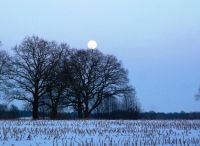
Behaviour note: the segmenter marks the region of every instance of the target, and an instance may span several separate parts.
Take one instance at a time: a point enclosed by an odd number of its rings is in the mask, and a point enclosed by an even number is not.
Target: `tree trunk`
[[[57,112],[58,114],[57,110],[57,106],[53,107],[52,106],[52,110],[50,116],[51,119],[54,120],[57,118]]]
[[[89,118],[89,113],[88,100],[86,100],[85,103],[84,118],[87,119]]]
[[[39,105],[38,100],[34,100],[33,105],[32,103],[33,108],[32,115],[33,120],[35,120],[39,118],[38,111],[39,106],[37,105]]]
[[[84,111],[84,119],[88,119],[89,118],[89,114],[88,111]]]
[[[81,102],[78,102],[78,118],[81,119],[83,118],[82,111],[82,106]]]

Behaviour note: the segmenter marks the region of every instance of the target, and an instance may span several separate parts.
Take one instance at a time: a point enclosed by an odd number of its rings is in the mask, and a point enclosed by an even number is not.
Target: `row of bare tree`
[[[42,109],[49,112],[51,119],[55,119],[57,116],[58,110],[68,108],[77,112],[79,118],[88,118],[92,112],[103,112],[104,108],[109,108],[113,104],[118,104],[114,106],[119,106],[123,109],[134,111],[139,110],[135,95],[135,90],[129,83],[127,70],[123,68],[122,64],[114,55],[106,55],[98,50],[76,49],[72,49],[66,44],[59,44],[53,41],[48,41],[32,35],[32,37],[26,37],[21,44],[14,47],[14,55],[10,56],[4,51],[0,51],[0,74],[1,90],[6,99],[15,100],[21,100],[26,102],[32,109],[32,119],[39,119],[39,111]]]

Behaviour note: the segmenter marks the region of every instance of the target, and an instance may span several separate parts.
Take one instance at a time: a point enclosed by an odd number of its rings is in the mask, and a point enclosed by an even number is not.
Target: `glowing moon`
[[[97,44],[96,41],[92,40],[91,40],[89,41],[88,42],[88,48],[91,49],[96,49],[97,48]]]

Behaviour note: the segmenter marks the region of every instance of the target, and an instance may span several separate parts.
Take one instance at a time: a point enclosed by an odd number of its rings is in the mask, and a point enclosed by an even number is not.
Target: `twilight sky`
[[[32,35],[37,35],[49,40],[55,40],[59,42],[67,42],[72,48],[87,48],[87,41],[93,39],[97,41],[98,45],[98,49],[105,53],[114,54],[122,61],[124,66],[129,70],[129,78],[136,89],[139,100],[144,111],[153,110],[163,112],[196,111],[200,111],[200,101],[195,101],[194,96],[200,84],[200,1],[198,0],[142,0],[62,0],[7,0],[0,2],[0,39],[3,44],[2,48],[9,49],[22,41],[25,36]]]

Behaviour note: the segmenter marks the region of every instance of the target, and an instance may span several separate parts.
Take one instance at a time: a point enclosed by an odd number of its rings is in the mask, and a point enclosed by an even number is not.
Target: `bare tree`
[[[11,69],[11,58],[6,51],[2,50],[0,50],[0,80],[3,80],[3,76],[7,76],[9,73]]]
[[[19,112],[20,114],[18,107],[12,104],[10,107],[10,109],[9,109],[11,113],[11,118],[15,118],[19,117]]]
[[[12,59],[8,53],[4,50],[0,50],[0,92],[2,93],[1,96],[2,94],[5,99],[5,93],[7,93],[7,87],[9,84],[8,79],[9,81],[9,77],[12,67]],[[1,43],[0,45],[1,47]]]
[[[119,110],[120,106],[120,103],[118,99],[116,98],[118,97],[109,97],[111,98],[106,98],[104,102],[104,106],[105,110],[107,113],[111,113],[111,112]]]
[[[139,111],[138,107],[139,108],[138,102],[136,97],[136,93],[134,89],[131,94],[129,93],[130,94],[125,94],[123,98],[122,99],[122,108],[121,106],[122,110],[127,111],[134,111],[132,112],[138,111],[139,113],[138,109]]]
[[[63,104],[65,98],[64,97],[64,93],[66,92],[67,88],[67,82],[65,78],[66,77],[64,73],[64,60],[66,61],[69,57],[70,52],[69,47],[67,44],[62,44],[58,46],[56,52],[54,53],[57,53],[58,60],[57,64],[55,64],[53,69],[48,78],[47,83],[46,93],[42,99],[42,106],[46,106],[50,111],[50,118],[52,119],[56,119],[57,117],[58,110]],[[66,104],[66,102],[64,103]],[[64,105],[66,106],[68,105]]]
[[[74,104],[74,108],[78,111],[79,118],[88,118],[91,112],[101,104],[104,99],[113,97],[118,96],[122,96],[132,91],[134,89],[129,85],[129,81],[127,76],[127,72],[122,66],[121,62],[117,60],[115,56],[109,55],[105,55],[97,50],[77,50],[71,57],[71,64],[65,68],[69,71],[69,88],[70,96],[68,96],[68,100]]]
[[[12,75],[13,75],[13,81],[15,85],[15,90],[12,98],[28,102],[32,105],[32,115],[33,119],[37,119],[39,118],[38,114],[38,110],[40,102],[41,99],[46,92],[47,81],[54,67],[57,63],[59,59],[53,52],[56,50],[57,44],[54,42],[50,42],[35,36],[31,36],[33,37],[28,37],[24,39],[22,43],[14,48],[15,54],[14,58],[15,58],[14,62],[13,63],[14,67]]]
[[[3,113],[7,111],[8,111],[8,106],[4,104],[0,104],[0,112]]]

